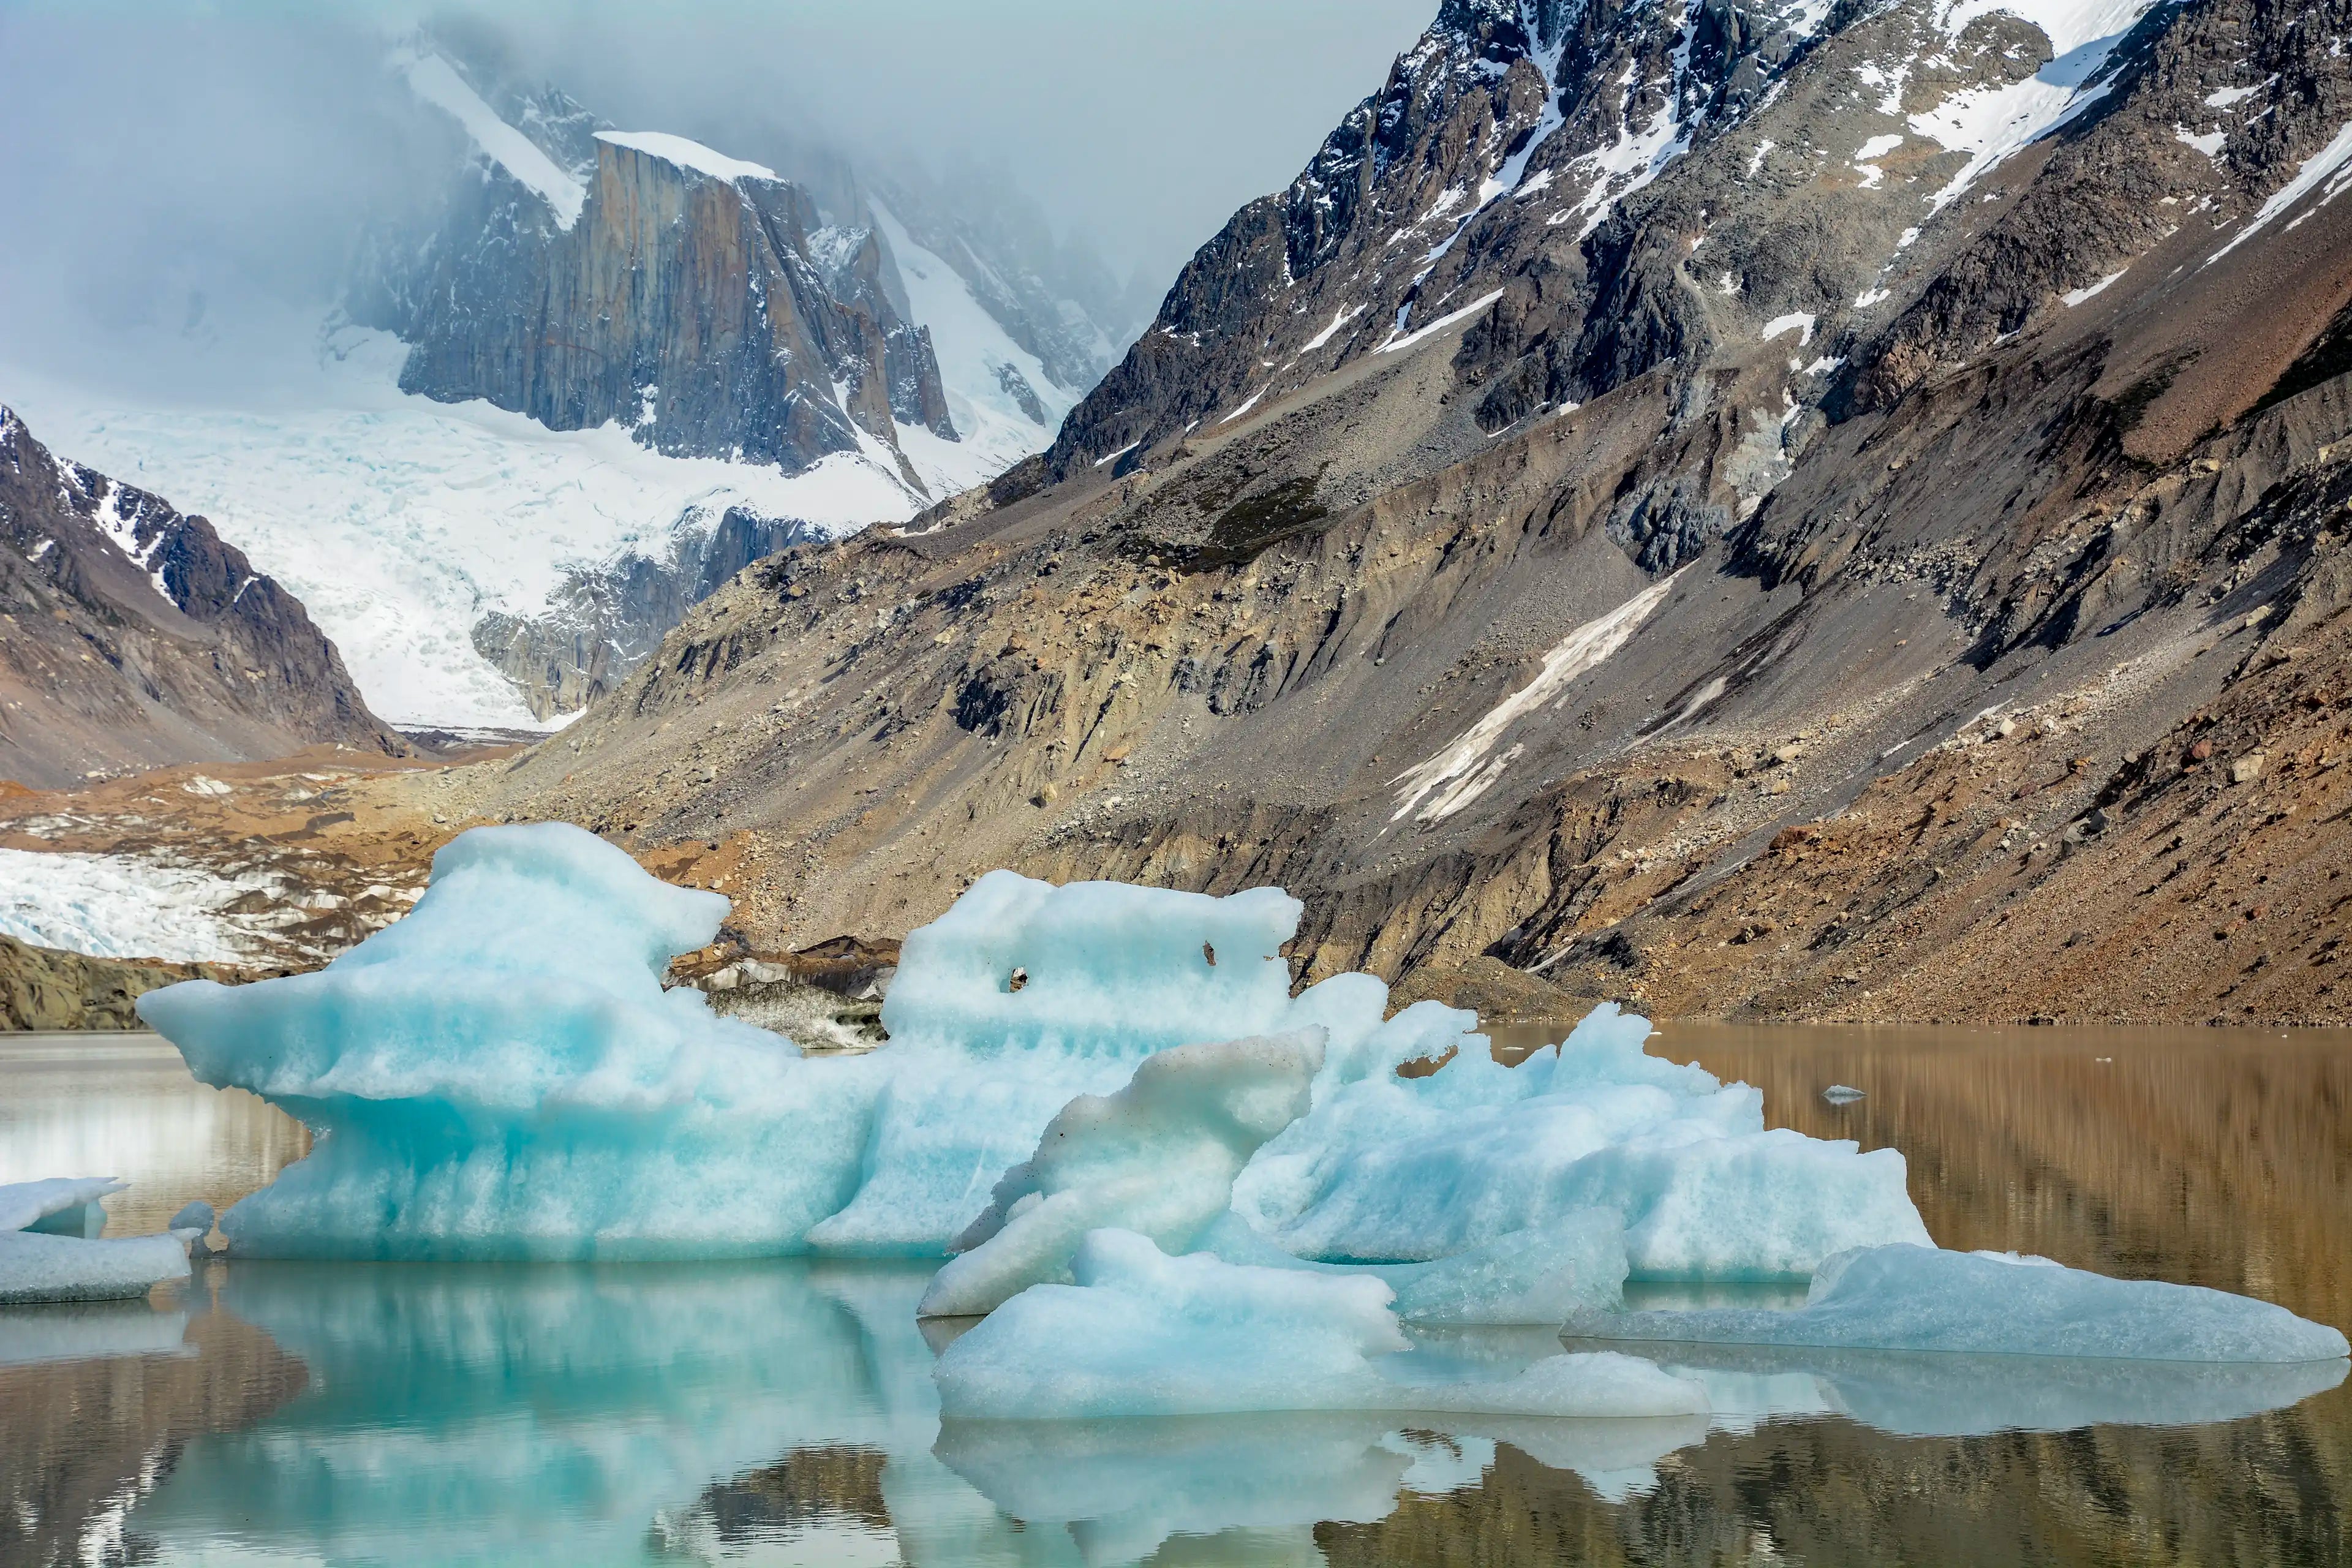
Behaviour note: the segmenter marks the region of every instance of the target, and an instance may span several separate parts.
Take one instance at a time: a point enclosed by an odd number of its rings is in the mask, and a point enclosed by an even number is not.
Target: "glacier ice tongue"
[[[1009,1300],[946,1349],[935,1370],[945,1417],[1051,1419],[1345,1409],[1588,1416],[1658,1416],[1704,1412],[1704,1390],[1637,1358],[1612,1352],[1547,1356],[1511,1378],[1487,1382],[1407,1382],[1392,1376],[1382,1359],[1409,1349],[1383,1283],[1367,1275],[1234,1265],[1204,1253],[1170,1258],[1142,1235],[1108,1228],[1086,1235],[1071,1262],[1074,1285],[1035,1285]]]
[[[2110,1278],[2034,1258],[1895,1245],[1857,1249],[1832,1257],[1816,1271],[1803,1309],[1783,1311],[1731,1309],[1677,1311],[1580,1313],[1568,1320],[1567,1333],[1584,1338],[2199,1363],[2302,1363],[2345,1357],[2347,1340],[2338,1330],[2305,1320],[2272,1303],[2200,1287]]]
[[[1314,1075],[1323,1064],[1325,1030],[1312,1026],[1286,1034],[1175,1047],[1143,1058],[1126,1086],[1109,1096],[1080,1095],[1055,1114],[1029,1159],[1012,1167],[996,1185],[989,1208],[957,1239],[962,1253],[940,1270],[919,1309],[923,1316],[983,1315],[1033,1283],[1068,1281],[1070,1258],[1086,1233],[1110,1226],[1142,1234],[1165,1249],[1187,1250],[1206,1226],[1228,1211],[1234,1178],[1263,1142],[1307,1110]]]

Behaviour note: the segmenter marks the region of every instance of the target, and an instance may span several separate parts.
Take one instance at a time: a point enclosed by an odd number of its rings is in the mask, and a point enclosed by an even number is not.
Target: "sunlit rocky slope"
[[[907,927],[988,865],[1217,889],[1279,881],[1308,902],[1297,964],[1315,976],[1360,966],[1494,1006],[1630,993],[1663,1010],[1830,1016],[2334,1018],[2346,672],[2344,508],[2352,492],[2343,184],[2352,146],[2346,7],[1930,5],[1743,11],[1454,1],[1285,192],[1244,207],[1177,280],[1155,326],[1066,424],[1050,453],[900,529],[758,564],[695,612],[632,682],[497,784],[487,809],[581,819],[724,884],[763,939]]]

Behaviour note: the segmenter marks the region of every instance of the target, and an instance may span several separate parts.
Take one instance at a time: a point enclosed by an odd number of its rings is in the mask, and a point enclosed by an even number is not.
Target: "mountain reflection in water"
[[[2214,1367],[1677,1345],[1630,1346],[1706,1384],[1717,1414],[1679,1420],[1596,1422],[1349,1415],[940,1426],[915,1307],[926,1265],[786,1262],[590,1267],[214,1264],[182,1296],[105,1310],[15,1309],[0,1317],[0,1561],[536,1563],[2342,1563],[2352,1557],[2352,1397],[2344,1365]],[[2249,1290],[2339,1326],[2352,1320],[2352,1058],[2330,1042],[2232,1035],[1706,1030],[1672,1026],[1652,1048],[1759,1084],[1782,1124],[1906,1149],[1922,1212],[1948,1245],[2041,1251],[2072,1264]],[[1495,1375],[1559,1348],[1546,1331],[1455,1331],[1423,1339],[1423,1372]],[[105,1134],[0,1093],[0,1145],[32,1113],[45,1141],[98,1148]],[[131,1127],[155,1124],[154,1083],[142,1075]],[[1865,1090],[1851,1107],[1819,1100],[1832,1081]],[[216,1115],[226,1136],[284,1135]]]

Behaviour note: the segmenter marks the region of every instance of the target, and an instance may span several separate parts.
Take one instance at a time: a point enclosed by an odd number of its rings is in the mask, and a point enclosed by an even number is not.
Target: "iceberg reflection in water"
[[[0,1401],[47,1397],[24,1379],[161,1372],[257,1330],[275,1354],[238,1353],[277,1370],[268,1401],[218,1375],[199,1397],[244,1401],[235,1421],[191,1411],[172,1453],[125,1454],[121,1484],[92,1497],[144,1493],[120,1521],[124,1540],[163,1563],[262,1557],[436,1563],[774,1561],[958,1563],[1136,1563],[1174,1537],[1198,1538],[1215,1561],[1318,1561],[1334,1528],[1376,1528],[1404,1507],[1476,1499],[1501,1455],[1548,1473],[1595,1511],[1637,1508],[1657,1489],[1664,1458],[1818,1426],[1898,1465],[1906,1440],[2105,1423],[2303,1422],[2305,1412],[2269,1415],[2342,1381],[2345,1365],[2189,1366],[1727,1346],[1622,1345],[1707,1385],[1717,1415],[1591,1421],[1357,1413],[1068,1422],[940,1422],[930,1371],[935,1354],[913,1314],[930,1271],[919,1264],[788,1261],[684,1266],[232,1264],[209,1268],[186,1303],[187,1342],[177,1358],[153,1354],[184,1320],[178,1310],[86,1342],[123,1359],[0,1368]],[[1545,1331],[1459,1329],[1417,1335],[1416,1374],[1435,1382],[1507,1376],[1561,1345]],[[0,1451],[6,1472],[34,1475],[55,1457]],[[2179,1437],[2113,1427],[2103,1443]]]

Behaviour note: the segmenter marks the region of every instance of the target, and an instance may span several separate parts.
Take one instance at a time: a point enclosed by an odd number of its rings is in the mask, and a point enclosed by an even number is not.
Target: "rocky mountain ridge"
[[[281,755],[321,742],[399,755],[406,744],[368,711],[334,648],[294,598],[218,537],[206,519],[183,515],[162,498],[51,455],[11,408],[0,405],[0,776],[43,787],[167,763]]]

